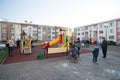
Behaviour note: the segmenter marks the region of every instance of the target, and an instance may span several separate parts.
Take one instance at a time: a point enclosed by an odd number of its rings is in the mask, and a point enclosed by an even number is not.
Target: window
[[[84,35],[84,33],[81,34]]]
[[[55,28],[52,28],[52,30],[55,30]]]
[[[80,28],[78,28],[78,31],[80,31]]]
[[[99,31],[99,34],[103,34],[103,31]]]
[[[38,36],[39,39],[41,39],[41,36]]]
[[[114,39],[114,36],[109,36],[109,39]]]
[[[118,28],[118,32],[120,32],[120,28]]]
[[[52,34],[55,34],[55,32],[52,32]]]
[[[38,27],[39,30],[41,30],[41,27]]]
[[[51,31],[48,31],[48,34],[51,34]]]
[[[75,27],[74,32],[75,33],[77,34],[77,29]]]
[[[33,26],[33,29],[37,29],[37,27],[35,26]]]
[[[12,28],[15,28],[15,25],[11,25]]]
[[[112,22],[110,23],[109,24],[110,27],[114,26],[114,22]]]
[[[88,34],[88,32],[85,33]]]
[[[85,30],[83,29],[85,28],[81,28],[81,31]]]
[[[110,33],[114,33],[114,30],[112,29],[110,29]]]
[[[118,26],[120,29],[120,21],[118,21]]]
[[[77,34],[80,35],[80,33]]]
[[[85,30],[88,30],[88,27],[86,25]]]
[[[52,38],[55,39],[54,35]]]
[[[102,24],[101,25],[100,23],[99,28],[102,28]]]
[[[44,28],[43,26],[43,30],[46,30],[45,26]]]
[[[38,34],[41,34],[41,31],[38,31]]]
[[[48,30],[51,30],[51,28],[48,28]]]
[[[96,29],[96,26],[93,26],[94,29]]]
[[[49,38],[51,38],[50,34],[48,37]]]
[[[102,39],[103,37],[104,36],[99,36],[99,39]]]

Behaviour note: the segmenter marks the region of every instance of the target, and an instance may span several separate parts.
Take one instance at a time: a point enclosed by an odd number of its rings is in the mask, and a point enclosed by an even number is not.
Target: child
[[[94,50],[92,51],[93,57],[93,62],[96,63],[97,63],[97,59],[99,52],[99,48],[97,44],[96,43]]]

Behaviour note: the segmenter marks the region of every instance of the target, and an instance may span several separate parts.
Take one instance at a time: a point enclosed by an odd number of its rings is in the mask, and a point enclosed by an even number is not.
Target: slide
[[[61,42],[62,38],[62,34],[60,35],[55,39],[51,41],[44,45],[44,48],[47,49],[47,48],[56,44],[59,42]]]
[[[66,41],[65,43],[63,43],[62,47],[66,47],[67,45]]]

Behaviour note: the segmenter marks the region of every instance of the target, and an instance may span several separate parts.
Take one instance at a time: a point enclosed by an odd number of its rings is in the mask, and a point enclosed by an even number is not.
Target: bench
[[[48,55],[47,56],[47,58],[49,54],[53,54],[64,53],[67,55],[67,50],[68,52],[67,47],[60,47],[56,48],[49,48],[44,52],[44,56]]]

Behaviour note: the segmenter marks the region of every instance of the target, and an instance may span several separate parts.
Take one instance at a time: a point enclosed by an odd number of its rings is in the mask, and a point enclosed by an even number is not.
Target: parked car
[[[6,47],[6,44],[2,43],[0,43],[0,49],[2,49]]]
[[[115,46],[116,44],[116,42],[112,41],[107,41],[107,44],[110,45],[111,45]]]
[[[116,42],[116,46],[120,46],[120,41],[118,42]]]

